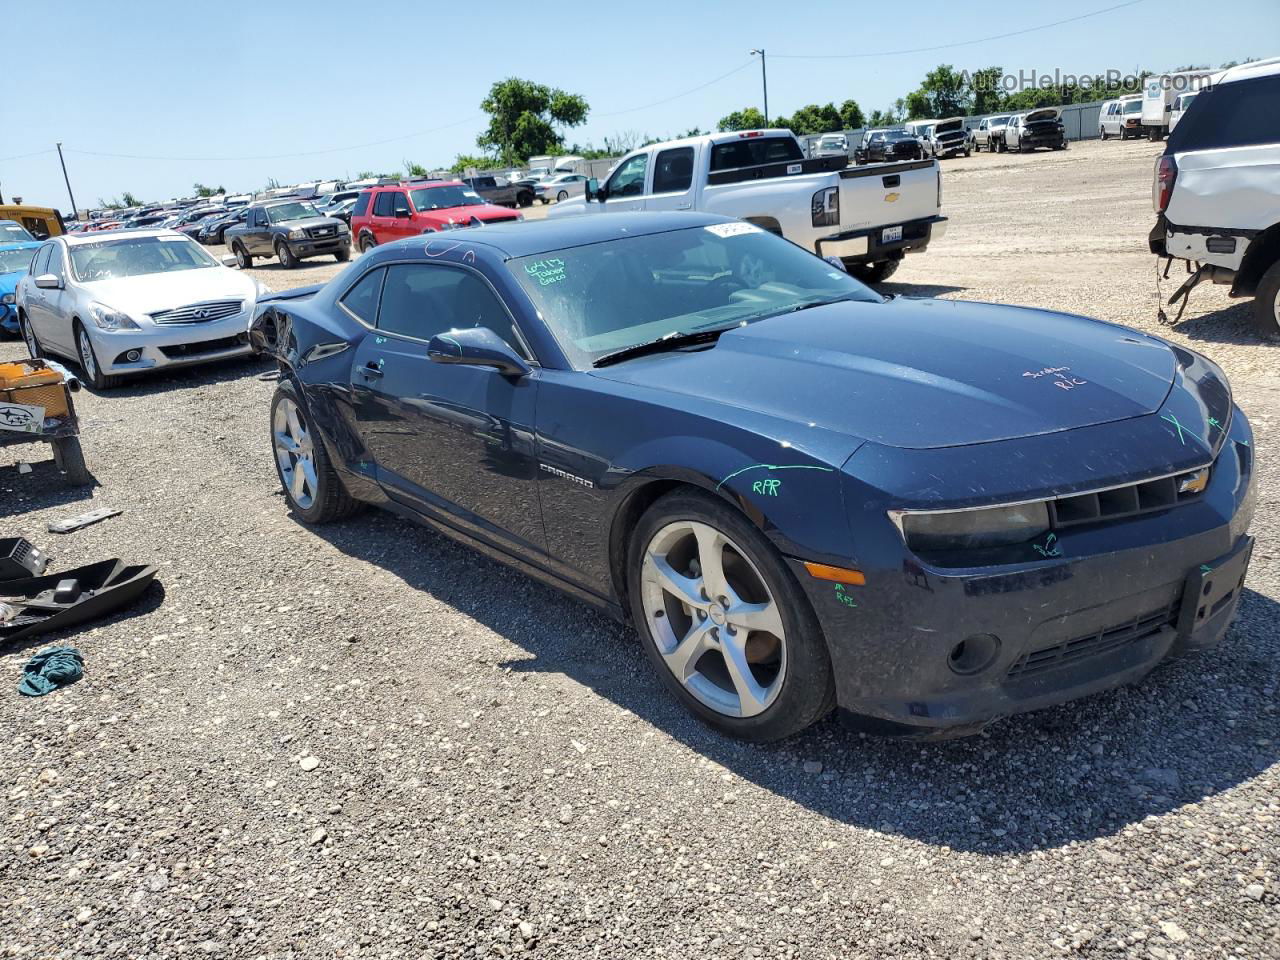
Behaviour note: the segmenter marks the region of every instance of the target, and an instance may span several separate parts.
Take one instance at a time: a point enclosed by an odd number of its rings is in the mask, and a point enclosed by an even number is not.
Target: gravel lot
[[[486,957],[528,952],[545,957],[1118,957],[1280,957],[1278,636],[1276,414],[1278,344],[1260,342],[1221,288],[1202,288],[1173,332],[1156,327],[1149,187],[1155,144],[1107,142],[1027,156],[986,154],[946,162],[944,197],[951,232],[926,255],[910,258],[886,291],[1011,302],[1078,311],[1160,332],[1215,357],[1231,377],[1262,452],[1256,550],[1239,621],[1218,650],[1162,668],[1141,685],[998,724],[979,737],[925,745],[866,739],[829,722],[780,746],[745,746],[711,734],[665,696],[631,634],[567,599],[434,534],[376,512],[315,532],[287,516],[270,460],[265,411],[273,388],[255,362],[230,363],[139,382],[104,396],[81,394],[85,452],[99,482],[91,504],[123,508],[123,515],[56,540],[46,523],[91,508],[86,494],[65,488],[48,462],[19,475],[18,457],[46,455],[35,447],[0,450],[0,529],[51,547],[57,570],[113,554],[161,565],[163,586],[131,613],[65,639],[85,652],[88,674],[79,684],[40,700],[16,695],[17,670],[42,643],[3,651],[0,771],[6,793],[0,830],[0,950],[14,957]],[[276,289],[328,279],[338,266],[317,260],[292,273],[268,263],[253,273]],[[4,342],[0,360],[23,354],[19,343]]]

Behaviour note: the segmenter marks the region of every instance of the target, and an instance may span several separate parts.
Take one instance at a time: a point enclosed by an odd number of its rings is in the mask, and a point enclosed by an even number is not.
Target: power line
[[[52,149],[47,149],[45,150],[37,151],[30,153],[1,158],[0,157],[0,162],[6,162],[14,160],[22,159],[54,153],[56,151]]]
[[[925,47],[885,51],[866,52],[847,54],[771,54],[776,58],[799,59],[859,59],[912,54],[937,51],[1014,37],[1087,19],[1139,4],[1145,0],[1128,0],[1123,3],[1049,23],[986,37]]]
[[[595,114],[595,118],[606,118],[639,111],[668,103],[704,89],[741,71],[754,64],[754,60],[748,60],[721,75],[685,91],[651,103],[622,110]]]

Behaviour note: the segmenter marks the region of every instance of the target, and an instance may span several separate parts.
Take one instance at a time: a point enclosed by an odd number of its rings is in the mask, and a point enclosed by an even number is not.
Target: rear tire
[[[349,495],[333,467],[323,442],[304,411],[294,384],[285,378],[278,385],[271,404],[269,422],[272,447],[278,476],[290,508],[305,524],[318,525],[342,519],[358,511],[364,505]]]
[[[558,193],[556,198],[557,202],[564,202],[568,197],[567,191],[562,190],[558,192]]]
[[[643,646],[668,691],[698,718],[723,734],[754,742],[776,741],[795,734],[826,716],[836,704],[833,673],[822,629],[808,599],[772,544],[741,514],[705,493],[677,491],[658,500],[640,519],[629,544],[628,582],[632,615]],[[680,564],[676,572],[717,594],[717,583],[728,584],[731,604],[710,606],[719,597],[700,594],[699,605],[707,610],[684,610],[677,595],[667,590],[656,572]],[[735,612],[743,602],[774,608],[780,636],[767,629],[737,625]],[[692,655],[678,679],[675,658],[681,643],[698,633],[697,624],[705,625],[711,635],[704,653]],[[717,565],[703,564],[703,552],[716,551]]]
[[[87,485],[92,482],[92,477],[88,470],[79,438],[74,436],[55,439],[52,444],[56,467],[66,476],[68,483],[77,486]]]
[[[1276,261],[1261,277],[1255,292],[1253,307],[1255,328],[1260,335],[1272,339],[1280,335],[1280,261]]]
[[[847,265],[846,270],[853,276],[865,284],[877,284],[886,280],[894,274],[901,263],[901,259],[891,259],[868,264],[864,263]]]

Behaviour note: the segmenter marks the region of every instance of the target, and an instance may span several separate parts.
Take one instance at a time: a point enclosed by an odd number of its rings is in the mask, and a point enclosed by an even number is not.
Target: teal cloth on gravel
[[[35,654],[23,668],[23,675],[19,685],[19,693],[26,696],[43,696],[80,679],[83,674],[83,659],[79,650],[73,647],[53,647]]]

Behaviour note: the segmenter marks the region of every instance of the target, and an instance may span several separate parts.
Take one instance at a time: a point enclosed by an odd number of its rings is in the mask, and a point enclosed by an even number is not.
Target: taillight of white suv
[[[1166,155],[1159,158],[1156,163],[1152,197],[1155,212],[1164,213],[1168,206],[1177,176],[1177,165],[1173,156]]]

